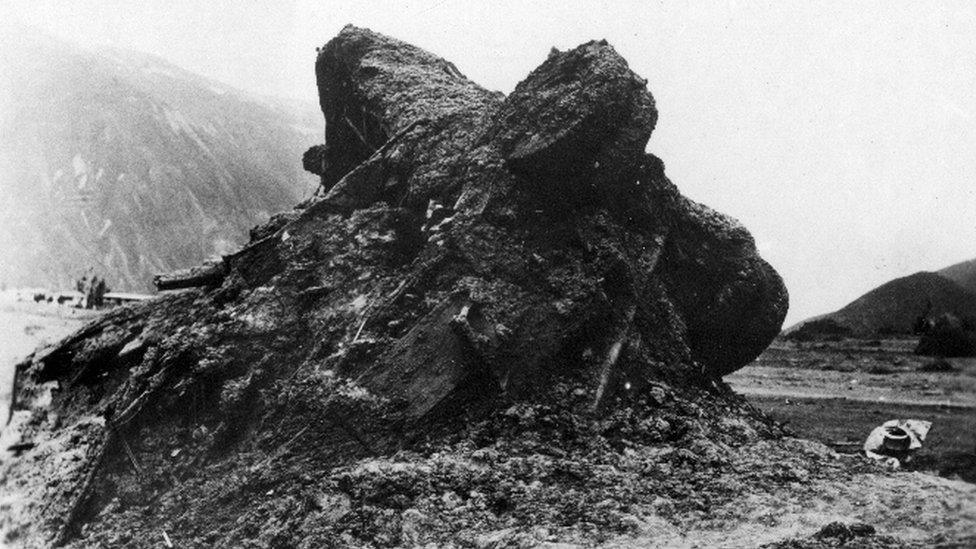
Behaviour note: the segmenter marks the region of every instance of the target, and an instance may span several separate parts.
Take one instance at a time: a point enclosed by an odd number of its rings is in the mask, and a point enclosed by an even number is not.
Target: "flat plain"
[[[933,425],[923,447],[907,468],[935,473],[976,483],[976,358],[943,359],[914,355],[915,338],[894,339],[819,341],[801,342],[778,339],[753,363],[725,378],[736,391],[745,395],[757,407],[784,424],[798,436],[822,441],[842,453],[860,453],[864,439],[873,428],[889,419],[918,419],[931,421]]]

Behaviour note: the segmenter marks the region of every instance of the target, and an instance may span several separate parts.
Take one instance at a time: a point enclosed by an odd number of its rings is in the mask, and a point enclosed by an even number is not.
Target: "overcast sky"
[[[976,256],[976,6],[971,2],[711,2],[707,9],[698,3],[626,1],[479,2],[459,0],[372,2],[120,0],[78,1],[4,0],[4,15],[80,44],[106,44],[158,54],[185,68],[249,91],[315,101],[314,51],[348,23],[365,26],[415,44],[453,61],[464,74],[490,88],[510,92],[517,82],[542,61],[552,46],[565,49],[591,39],[606,38],[649,83],[661,115],[648,149],[665,160],[668,175],[686,195],[742,220],[755,236],[764,255],[784,277],[792,297],[788,323],[838,308],[879,283],[921,270],[933,270]]]

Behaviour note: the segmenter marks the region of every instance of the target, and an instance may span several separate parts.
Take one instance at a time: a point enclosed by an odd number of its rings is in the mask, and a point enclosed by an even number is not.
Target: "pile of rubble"
[[[555,51],[508,96],[482,89],[436,55],[367,30],[348,27],[322,48],[315,63],[327,140],[302,159],[323,180],[320,194],[252,231],[249,245],[215,264],[159,279],[162,286],[190,289],[112,312],[51,348],[40,350],[18,367],[13,424],[20,452],[1,466],[3,542],[14,545],[237,547],[519,546],[565,540],[589,544],[640,531],[652,515],[677,523],[734,501],[737,494],[763,484],[802,483],[846,470],[825,450],[773,442],[782,433],[729,391],[720,378],[753,360],[779,331],[787,306],[787,293],[778,274],[758,256],[751,235],[737,222],[683,197],[665,175],[662,161],[644,151],[658,114],[644,82],[606,42],[591,42],[566,52]]]

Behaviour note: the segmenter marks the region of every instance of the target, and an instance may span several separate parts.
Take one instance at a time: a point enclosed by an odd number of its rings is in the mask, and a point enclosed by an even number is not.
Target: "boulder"
[[[514,172],[525,175],[534,183],[552,186],[553,195],[600,182],[628,184],[634,179],[633,169],[638,163],[657,120],[654,98],[646,89],[646,81],[630,71],[627,64],[606,41],[595,41],[566,52],[552,50],[547,60],[518,85],[498,114],[495,130],[507,166]]]
[[[326,151],[325,145],[315,145],[307,149],[303,155],[302,160],[303,169],[308,172],[321,177],[326,173],[325,167]]]
[[[145,490],[183,490],[202,465],[235,479],[238,471],[257,471],[279,456],[294,454],[318,467],[331,467],[365,455],[387,454],[478,415],[549,397],[554,384],[570,383],[591,412],[606,413],[619,401],[666,384],[723,400],[720,377],[750,362],[778,334],[788,302],[781,278],[759,257],[748,231],[733,220],[682,197],[657,158],[642,151],[658,117],[652,96],[610,45],[596,41],[553,55],[507,98],[469,81],[451,63],[397,40],[350,26],[322,48],[315,64],[327,142],[312,155],[325,187],[322,193],[253,231],[251,243],[222,261],[219,281],[110,314],[18,366],[17,414],[41,450],[30,450],[2,476],[4,489],[16,485],[17,503],[0,526],[55,543],[75,539],[84,523],[127,498],[146,497]],[[55,448],[74,445],[75,467],[63,468]],[[153,463],[152,477],[127,485],[146,463]],[[134,340],[139,351],[121,353]]]

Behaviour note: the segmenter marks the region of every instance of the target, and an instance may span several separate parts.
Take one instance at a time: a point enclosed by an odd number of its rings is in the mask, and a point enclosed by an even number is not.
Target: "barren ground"
[[[27,297],[28,292],[7,291],[0,292],[0,426],[6,423],[12,386],[13,366],[39,345],[55,342],[80,327],[87,320],[98,314],[65,306],[46,303],[35,303]]]
[[[699,489],[709,503],[699,511],[668,509],[685,500],[659,497],[651,507],[635,505],[626,534],[604,540],[604,547],[760,547],[834,547],[840,538],[818,541],[808,536],[830,522],[863,522],[877,528],[878,536],[864,538],[861,547],[910,547],[933,546],[963,548],[976,541],[976,487],[971,484],[976,478],[976,360],[952,359],[953,372],[925,372],[919,370],[934,360],[911,354],[912,340],[847,341],[819,343],[775,342],[756,362],[726,378],[730,385],[771,416],[784,423],[800,437],[822,441],[846,456],[840,457],[817,445],[798,440],[775,445],[759,442],[739,449],[729,467],[735,473],[718,483],[740,496],[724,502],[706,481]],[[0,310],[0,331],[3,337],[3,379],[10,376],[10,366],[39,343],[56,339],[82,324],[85,315],[52,306],[18,302]],[[898,417],[925,419],[934,422],[927,441],[910,470],[891,475],[857,457],[863,439],[876,424]],[[505,529],[472,540],[471,547],[527,546],[580,547],[584,545],[554,543],[577,537],[571,532],[540,530],[529,540],[513,529]],[[449,452],[440,457],[396,456],[376,461],[379,467],[405,467],[458,458]],[[673,471],[669,478],[675,482],[685,478]],[[792,447],[794,455],[782,453]]]
[[[778,340],[752,364],[725,378],[734,389],[777,420],[785,423],[800,436],[822,441],[842,453],[859,453],[865,437],[876,426],[889,419],[912,418],[932,421],[933,427],[912,468],[961,478],[970,482],[976,481],[976,358],[946,359],[954,370],[933,372],[923,370],[937,359],[913,355],[914,339],[892,339],[888,340],[846,340],[834,342],[794,342]]]

